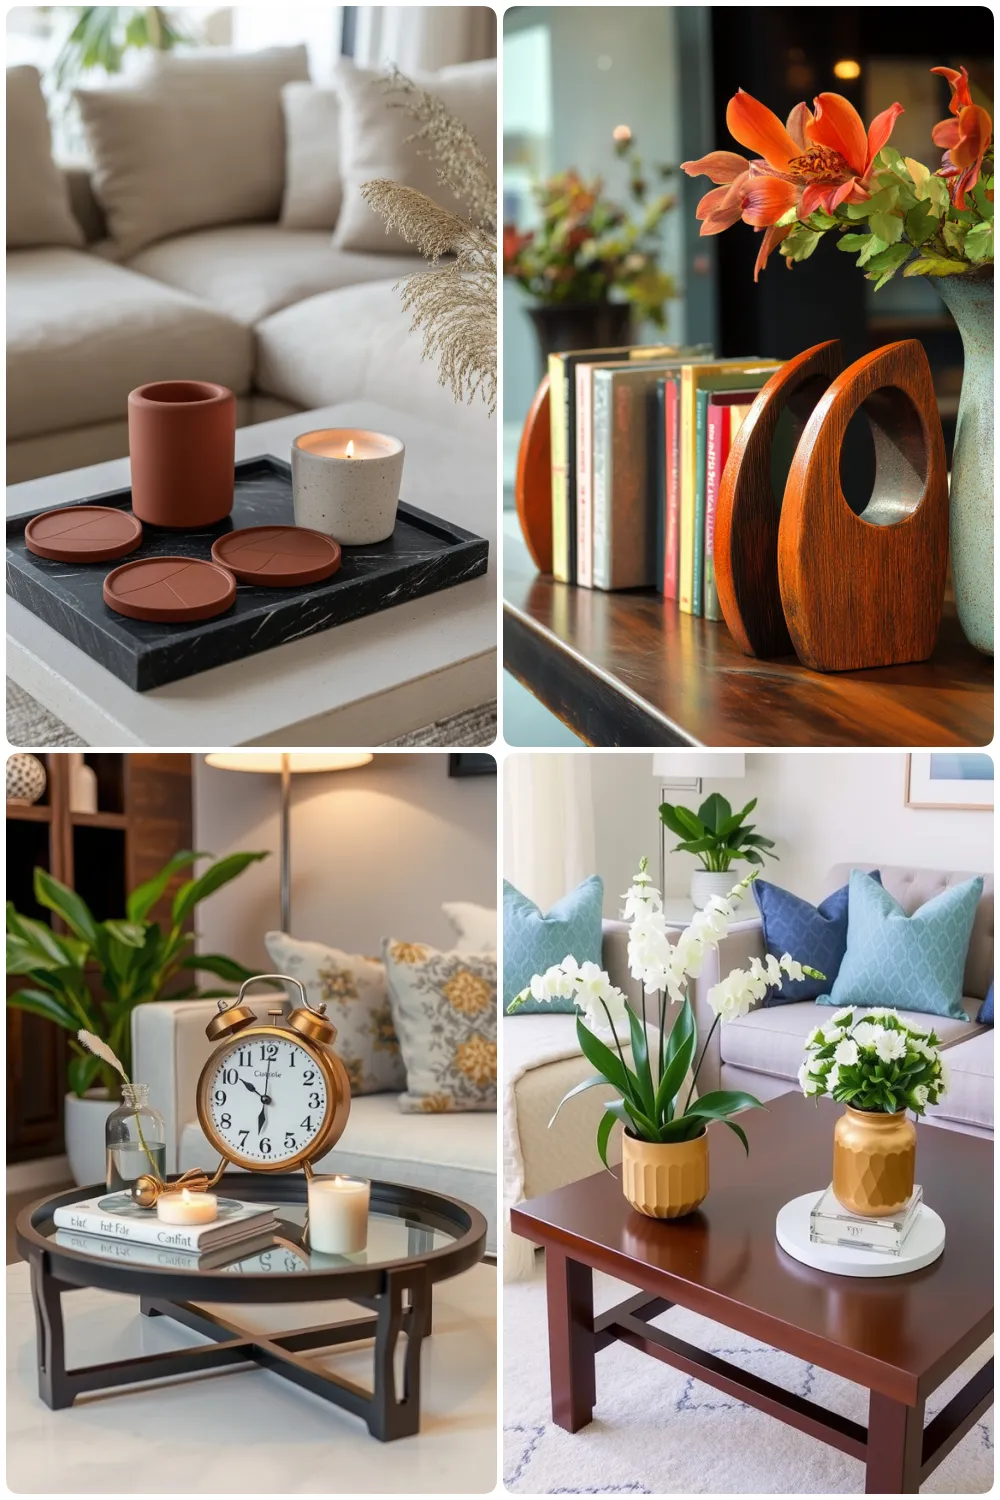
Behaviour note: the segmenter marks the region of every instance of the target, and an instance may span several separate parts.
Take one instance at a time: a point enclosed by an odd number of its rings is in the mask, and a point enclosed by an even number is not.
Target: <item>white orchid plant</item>
[[[533,979],[509,1006],[512,1011],[530,997],[542,1002],[571,997],[578,1005],[577,1034],[582,1053],[598,1072],[568,1092],[558,1107],[591,1087],[610,1086],[620,1097],[607,1102],[597,1133],[598,1153],[606,1168],[608,1140],[617,1121],[636,1138],[653,1143],[675,1143],[699,1137],[713,1120],[722,1120],[749,1150],[746,1135],[730,1116],[762,1104],[748,1092],[720,1089],[695,1098],[697,1078],[716,1026],[745,1014],[782,978],[824,977],[787,955],[752,960],[749,969],[735,969],[708,990],[707,1002],[715,1017],[682,1102],[681,1097],[698,1048],[697,1026],[687,990],[689,979],[699,976],[706,954],[717,948],[737,914],[738,902],[757,875],[753,871],[722,898],[714,896],[673,943],[669,937],[660,893],[653,884],[645,857],[624,900],[623,918],[629,922],[628,954],[630,973],[642,986],[641,1016],[595,962],[578,963],[572,955]],[[647,1026],[647,996],[658,996],[658,1033],[652,1057]],[[680,1006],[673,1026],[666,1031],[666,1011],[671,1003]],[[626,1061],[621,1035],[627,1029],[632,1055],[631,1067]]]
[[[932,1029],[924,1031],[901,1019],[893,1009],[878,1007],[857,1009],[850,1007],[837,1011],[826,1024],[815,1028],[806,1039],[805,1059],[798,1075],[800,1087],[807,1097],[827,1096],[863,1111],[894,1114],[910,1108],[918,1117],[948,1091],[948,1066],[938,1050],[939,1039]]]

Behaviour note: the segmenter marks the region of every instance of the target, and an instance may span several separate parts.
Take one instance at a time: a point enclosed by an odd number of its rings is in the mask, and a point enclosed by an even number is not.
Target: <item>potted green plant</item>
[[[722,898],[716,897],[671,944],[659,896],[643,859],[625,901],[624,915],[630,924],[628,948],[630,973],[642,983],[643,998],[641,1015],[595,962],[579,964],[571,955],[539,976],[508,1007],[513,1011],[530,996],[541,1002],[570,996],[583,1011],[576,1024],[580,1050],[597,1071],[563,1097],[556,1114],[569,1099],[593,1087],[608,1087],[619,1096],[607,1102],[597,1132],[597,1152],[606,1168],[609,1138],[617,1122],[622,1124],[622,1184],[625,1197],[641,1214],[658,1219],[678,1218],[694,1211],[709,1191],[707,1125],[722,1120],[749,1152],[746,1134],[731,1116],[762,1105],[752,1094],[737,1090],[718,1090],[696,1097],[697,1078],[716,1026],[746,1013],[784,973],[793,979],[818,974],[786,955],[752,960],[749,970],[735,970],[707,991],[707,1003],[715,1018],[696,1065],[698,1038],[694,1013],[686,991],[689,979],[700,971],[706,952],[718,946],[736,915],[739,899],[757,875],[754,871]],[[658,995],[658,1016],[653,1043],[646,1013],[646,995]],[[666,1031],[666,1012],[670,1002],[680,1006],[672,1026]],[[621,1038],[627,1034],[632,1064],[627,1063]]]
[[[628,169],[629,202],[623,205],[606,195],[602,178],[585,179],[574,169],[535,184],[534,195],[540,220],[536,227],[521,233],[514,225],[505,224],[503,240],[504,274],[522,286],[536,304],[529,309],[544,364],[550,352],[583,348],[624,346],[632,342],[632,314],[661,328],[666,325],[665,303],[676,294],[674,280],[659,268],[660,226],[676,200],[669,194],[653,193],[630,130],[622,125],[614,131],[614,150]],[[664,164],[653,169],[660,178],[668,176],[672,169]]]
[[[730,868],[739,861],[762,867],[765,857],[779,859],[773,852],[774,841],[758,833],[754,824],[745,821],[758,803],[755,797],[739,812],[735,814],[727,799],[714,792],[700,806],[696,814],[683,805],[661,804],[658,812],[664,825],[681,840],[670,852],[687,852],[697,856],[700,866],[692,873],[690,893],[695,909],[701,909],[712,896],[725,896],[731,887]]]
[[[43,922],[23,915],[7,902],[6,973],[26,982],[8,996],[8,1006],[45,1018],[71,1033],[65,1124],[67,1154],[75,1180],[81,1184],[104,1179],[104,1121],[119,1102],[122,1077],[113,1065],[78,1042],[78,1031],[94,1034],[119,1059],[127,1077],[132,1078],[131,1019],[135,1007],[157,1000],[169,990],[171,999],[198,995],[197,986],[173,983],[185,972],[205,972],[231,984],[239,985],[253,973],[228,956],[193,952],[194,936],[184,925],[200,901],[240,875],[251,864],[266,857],[266,852],[236,852],[212,863],[200,876],[183,881],[172,898],[169,925],[149,920],[151,912],[165,894],[172,879],[204,855],[184,850],[127,897],[125,916],[98,922],[80,895],[39,867],[33,872],[36,902],[59,917],[67,930],[60,934]],[[205,998],[229,992],[213,990]]]
[[[930,138],[944,154],[936,171],[888,144],[902,106],[894,102],[866,127],[851,102],[839,94],[825,93],[795,106],[784,123],[763,104],[741,90],[729,102],[726,119],[731,136],[754,154],[750,160],[730,150],[715,151],[681,166],[691,176],[705,175],[715,184],[696,208],[702,235],[718,234],[741,219],[763,234],[754,279],[777,249],[789,265],[810,258],[825,237],[834,234],[838,249],[853,255],[876,291],[896,275],[928,278],[954,317],[964,346],[965,364],[950,481],[952,573],[959,619],[972,646],[993,654],[993,558],[983,539],[993,533],[993,370],[994,156],[991,115],[973,96],[966,68],[936,67],[950,91],[949,116],[934,126]]]

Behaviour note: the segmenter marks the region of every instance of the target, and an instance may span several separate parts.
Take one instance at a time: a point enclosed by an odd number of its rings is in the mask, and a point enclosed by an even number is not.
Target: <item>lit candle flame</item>
[[[347,446],[345,456],[347,458],[354,458],[354,441],[349,439]]]
[[[190,1203],[193,1199],[193,1195],[186,1187],[182,1191],[182,1201],[185,1203]]]

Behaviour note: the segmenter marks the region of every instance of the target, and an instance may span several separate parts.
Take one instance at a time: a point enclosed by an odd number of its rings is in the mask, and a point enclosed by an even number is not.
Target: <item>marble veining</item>
[[[103,579],[117,563],[75,564],[45,560],[27,551],[23,534],[31,514],[8,521],[7,593],[132,688],[142,692],[336,626],[477,577],[487,571],[488,541],[401,502],[393,536],[379,544],[344,548],[341,569],[329,579],[303,587],[279,590],[238,583],[234,608],[214,620],[178,625],[138,621],[114,614],[102,600]],[[235,502],[231,516],[218,525],[199,532],[181,533],[145,526],[142,546],[125,560],[172,555],[209,559],[213,540],[231,531],[257,525],[294,524],[290,466],[272,457],[237,462]],[[124,489],[73,503],[130,507],[130,490]]]

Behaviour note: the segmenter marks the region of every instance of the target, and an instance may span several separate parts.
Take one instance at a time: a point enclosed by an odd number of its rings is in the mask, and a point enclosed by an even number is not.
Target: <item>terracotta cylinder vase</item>
[[[834,1133],[833,1172],[833,1191],[839,1202],[852,1213],[870,1217],[882,1217],[900,1210],[914,1192],[916,1132],[912,1121],[902,1112],[891,1114],[857,1110],[848,1106],[837,1122]]]
[[[709,1187],[708,1137],[706,1132],[692,1140],[672,1143],[651,1143],[637,1139],[626,1131],[622,1136],[622,1179],[624,1195],[635,1209],[648,1217],[659,1219],[679,1218],[694,1211],[707,1195]]]
[[[236,404],[235,395],[222,385],[198,381],[159,381],[138,387],[127,397],[133,512],[143,523],[174,530],[193,530],[217,524],[231,513],[234,495]]]

